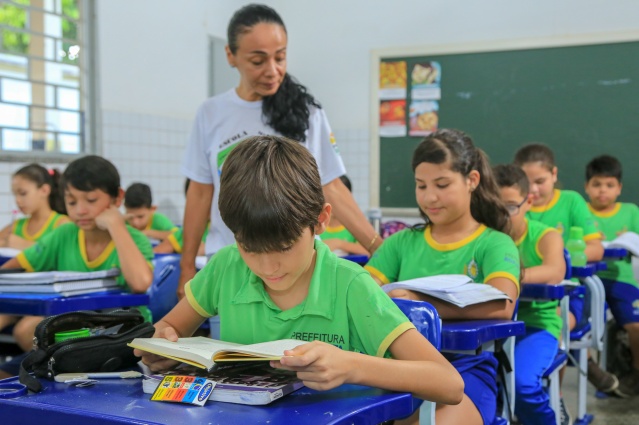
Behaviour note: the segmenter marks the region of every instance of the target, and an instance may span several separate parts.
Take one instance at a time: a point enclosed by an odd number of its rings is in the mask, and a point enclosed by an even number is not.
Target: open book
[[[632,232],[626,232],[611,241],[606,241],[602,242],[604,248],[623,248],[633,255],[639,257],[639,234]]]
[[[406,289],[425,294],[463,308],[469,305],[495,300],[505,299],[512,301],[505,293],[490,285],[481,283],[475,283],[468,276],[462,275],[440,275],[428,277],[420,278],[393,283],[382,286],[382,289],[387,293],[395,289]]]
[[[304,386],[302,381],[298,378],[295,372],[271,368],[270,366],[261,362],[229,366],[222,366],[210,372],[206,372],[192,366],[184,365],[165,373],[146,375],[143,381],[143,392],[152,394],[164,377],[168,375],[193,376],[202,377],[217,382],[208,400],[253,405],[266,405]]]
[[[24,273],[14,273],[0,274],[0,285],[35,285],[52,284],[60,282],[83,282],[92,281],[96,279],[102,279],[119,276],[120,271],[117,267],[109,270],[87,272],[55,271]]]
[[[286,339],[249,345],[245,345],[211,339],[204,337],[192,337],[188,338],[179,338],[177,342],[172,342],[162,338],[136,338],[128,345],[132,347],[211,371],[216,363],[223,362],[264,361],[281,359],[285,350],[289,350],[305,343],[305,341]]]

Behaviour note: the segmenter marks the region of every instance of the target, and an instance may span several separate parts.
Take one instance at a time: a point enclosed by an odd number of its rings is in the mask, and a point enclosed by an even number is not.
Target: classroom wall
[[[362,209],[368,208],[368,193],[370,53],[372,49],[538,37],[568,38],[581,34],[639,30],[639,2],[632,0],[615,0],[604,2],[597,0],[541,0],[534,3],[505,0],[487,0],[480,2],[469,0],[397,0],[393,2],[377,0],[303,0],[264,0],[280,12],[287,26],[289,35],[288,68],[322,103],[328,115],[353,184],[355,197]],[[208,36],[225,37],[226,25],[233,11],[247,2],[240,0],[96,0],[99,106],[102,121],[99,134],[103,154],[115,162],[122,173],[124,186],[139,179],[151,184],[159,209],[180,223],[183,212],[182,176],[179,170],[183,151],[197,106],[206,98],[208,90]],[[0,162],[0,224],[8,221],[14,208],[9,182],[11,173],[23,164]]]

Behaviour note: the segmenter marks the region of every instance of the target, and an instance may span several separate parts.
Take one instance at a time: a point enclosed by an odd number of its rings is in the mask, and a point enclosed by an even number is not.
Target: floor
[[[611,425],[639,425],[639,396],[631,399],[623,399],[615,397],[599,398],[595,397],[595,388],[588,384],[587,413],[595,415],[592,424]],[[569,367],[564,378],[562,389],[564,400],[573,418],[576,419],[577,411],[577,382],[578,376],[576,367]]]

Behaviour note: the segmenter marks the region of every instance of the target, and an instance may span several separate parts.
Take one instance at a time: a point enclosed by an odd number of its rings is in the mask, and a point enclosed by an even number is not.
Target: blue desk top
[[[596,272],[601,270],[605,270],[605,262],[598,262],[596,263],[589,263],[584,266],[572,266],[571,271],[572,269],[572,278],[583,278],[593,276]],[[604,267],[603,269],[600,267]],[[603,264],[604,266],[600,265]]]
[[[26,293],[22,294],[14,293],[0,293],[0,313],[6,314],[48,316],[72,311],[85,310],[92,310],[135,306],[148,305],[149,301],[148,295],[144,294],[132,294],[119,291],[112,291],[65,297],[55,294],[40,294]]]
[[[628,255],[628,251],[626,249],[622,248],[605,248],[604,251],[604,258],[607,259],[620,259],[625,257]]]
[[[487,320],[443,321],[442,330],[441,351],[477,351],[483,344],[513,336],[525,335],[525,322],[508,320],[489,319]]]
[[[585,288],[579,285],[575,286],[557,284],[559,285],[539,284],[522,284],[522,290],[519,297],[520,301],[541,300],[539,299],[552,300],[559,300],[563,298],[565,294],[570,293],[577,295],[581,295],[585,292]]]
[[[341,258],[354,262],[361,265],[365,265],[368,261],[370,256],[366,255],[358,255],[352,254],[354,255],[350,255],[342,256]]]
[[[324,392],[303,388],[266,406],[253,406],[209,401],[204,407],[150,401],[150,395],[143,393],[140,379],[102,379],[93,387],[79,388],[42,379],[43,392],[11,399],[0,399],[0,410],[3,416],[12,418],[12,423],[23,424],[46,423],[47,425],[85,423],[93,425],[114,424],[221,424],[268,424],[272,425],[285,424],[363,424],[375,425],[387,420],[409,416],[414,411],[412,396],[408,393],[396,393],[355,385],[346,385]],[[1,382],[12,382],[17,378],[12,378]]]

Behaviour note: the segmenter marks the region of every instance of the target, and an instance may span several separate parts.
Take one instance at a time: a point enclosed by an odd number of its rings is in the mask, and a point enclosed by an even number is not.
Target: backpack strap
[[[40,363],[47,358],[46,351],[39,349],[31,352],[28,356],[24,358],[20,366],[19,375],[19,381],[26,386],[29,390],[37,393],[42,390],[42,383],[28,372],[32,370],[34,365]]]

